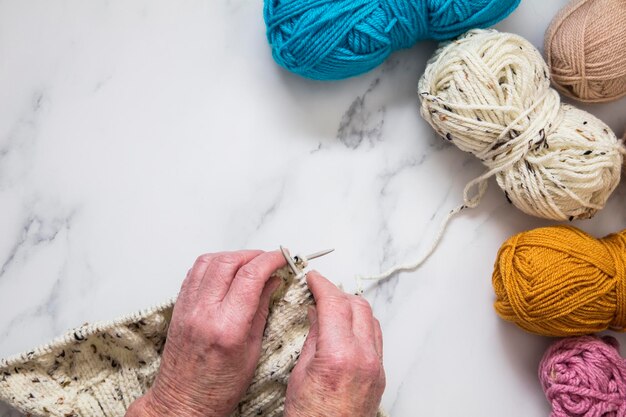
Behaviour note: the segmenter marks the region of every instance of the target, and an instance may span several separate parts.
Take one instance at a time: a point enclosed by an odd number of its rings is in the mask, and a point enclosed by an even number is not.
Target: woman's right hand
[[[310,331],[297,364],[290,377],[287,390],[284,417],[317,417],[321,416],[372,417],[376,416],[385,386],[385,375],[383,366],[382,335],[379,322],[373,315],[370,305],[364,298],[346,294],[325,278],[314,271],[307,274],[308,285],[316,300],[316,308],[309,309]]]

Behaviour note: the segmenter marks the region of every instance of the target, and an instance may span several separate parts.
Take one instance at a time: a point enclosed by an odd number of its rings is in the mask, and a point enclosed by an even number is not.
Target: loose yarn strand
[[[530,215],[559,221],[591,218],[605,203],[619,183],[625,147],[606,124],[588,113],[562,103],[556,90],[551,88],[547,65],[536,48],[522,37],[493,30],[472,30],[458,40],[443,44],[430,61],[418,85],[418,91],[421,102],[421,114],[442,138],[478,158],[487,168],[486,172],[466,185],[463,194],[464,204],[448,213],[429,248],[415,261],[398,265],[378,275],[357,278],[358,289],[362,290],[362,281],[381,281],[399,272],[416,270],[434,253],[452,219],[462,210],[478,206],[485,192],[488,178],[495,176],[509,203]],[[476,195],[470,195],[477,185]]]
[[[416,270],[428,260],[438,247],[443,238],[448,226],[452,219],[462,211],[467,208],[472,209],[477,207],[482,199],[487,188],[487,180],[498,173],[509,168],[518,161],[512,159],[502,166],[493,168],[480,176],[469,182],[464,189],[464,204],[450,211],[442,222],[436,235],[431,245],[426,252],[414,261],[396,265],[386,271],[376,275],[368,276],[357,276],[357,292],[363,293],[378,285],[382,281],[400,272],[411,272]],[[507,127],[499,137],[499,140],[506,135],[512,126],[532,112],[547,96],[547,91],[531,108],[524,112]],[[366,290],[363,290],[362,281],[376,281],[376,284]],[[447,101],[443,105],[456,108],[471,107]],[[470,197],[471,189],[477,185],[479,188],[475,196]],[[487,106],[483,106],[487,109],[494,109]]]
[[[380,284],[384,280],[400,272],[408,272],[416,270],[425,262],[429,259],[439,245],[449,224],[454,217],[464,209],[469,207],[465,205],[461,205],[448,213],[448,214],[441,224],[436,236],[428,250],[420,257],[414,261],[394,266],[386,271],[377,275],[367,276],[356,276],[357,286],[357,292],[361,294],[369,291]],[[363,288],[363,281],[375,281],[375,284],[366,289]]]
[[[432,243],[425,253],[414,261],[394,266],[386,271],[377,275],[367,276],[357,276],[357,293],[363,293],[367,292],[378,285],[382,281],[400,272],[408,272],[415,271],[429,259],[435,251],[441,242],[450,223],[460,212],[466,209],[472,209],[477,207],[482,199],[487,188],[486,180],[495,173],[490,171],[473,180],[466,185],[464,192],[464,203],[448,213],[442,222]],[[374,281],[377,282],[367,289],[363,289],[362,281]],[[469,198],[469,193],[473,187],[478,184],[479,189],[475,196]]]

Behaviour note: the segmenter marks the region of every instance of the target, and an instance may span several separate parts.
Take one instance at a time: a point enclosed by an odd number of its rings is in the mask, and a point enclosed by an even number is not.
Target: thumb
[[[255,341],[261,341],[264,332],[267,319],[269,312],[269,306],[272,294],[277,290],[281,283],[280,277],[271,277],[265,287],[261,296],[258,309],[253,319],[250,334],[251,339]]]
[[[308,310],[308,317],[310,325],[310,329],[302,349],[296,368],[302,367],[306,367],[315,355],[317,348],[317,342],[319,334],[319,328],[317,318],[317,310],[314,306],[310,306]]]

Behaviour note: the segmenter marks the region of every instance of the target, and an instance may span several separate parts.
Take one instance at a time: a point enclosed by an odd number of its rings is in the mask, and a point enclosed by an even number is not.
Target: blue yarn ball
[[[267,35],[275,61],[285,68],[304,77],[321,80],[332,80],[341,79],[364,73],[378,66],[394,51],[412,46],[418,41],[428,39],[442,40],[453,38],[473,28],[483,28],[493,25],[507,16],[518,6],[520,0],[264,0],[264,17],[267,28]]]

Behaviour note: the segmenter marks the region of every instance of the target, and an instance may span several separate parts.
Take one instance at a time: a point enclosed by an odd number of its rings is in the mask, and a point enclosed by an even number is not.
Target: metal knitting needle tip
[[[307,260],[310,260],[318,258],[326,255],[329,254],[335,250],[333,249],[328,249],[326,250],[320,251],[307,256],[306,257]]]
[[[301,272],[297,267],[294,262],[288,250],[281,245],[280,249],[289,267],[296,276]]]

